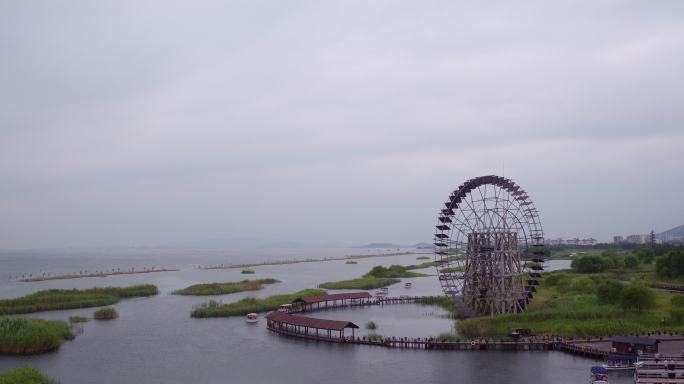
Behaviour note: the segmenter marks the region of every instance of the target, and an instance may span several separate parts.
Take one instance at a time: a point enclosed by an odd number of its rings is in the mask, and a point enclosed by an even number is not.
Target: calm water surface
[[[323,282],[358,277],[375,265],[414,264],[419,262],[414,255],[359,260],[354,266],[341,261],[257,267],[253,278],[273,277],[282,281],[260,291],[215,297],[189,297],[169,295],[171,291],[196,283],[239,280],[245,278],[238,269],[218,270],[198,270],[195,266],[269,260],[366,254],[377,250],[345,249],[308,249],[304,250],[273,250],[153,254],[144,252],[112,255],[102,253],[37,255],[31,254],[0,254],[0,297],[9,298],[48,288],[84,288],[96,286],[122,286],[145,283],[157,284],[162,294],[151,298],[126,300],[114,305],[121,316],[112,322],[87,322],[75,340],[64,344],[58,352],[30,357],[0,357],[0,371],[29,363],[64,383],[250,383],[293,383],[312,382],[335,383],[542,383],[586,383],[588,370],[594,361],[555,352],[474,352],[395,350],[364,346],[346,346],[298,340],[269,333],[265,328],[265,320],[256,326],[246,324],[242,318],[212,319],[191,319],[189,315],[193,307],[212,298],[229,302],[251,295],[264,296],[313,287]],[[350,320],[360,325],[372,320],[379,324],[378,333],[387,336],[425,337],[453,331],[453,323],[440,308],[416,305],[391,306],[318,312],[316,317]],[[40,272],[67,273],[83,269],[140,268],[149,266],[181,268],[179,272],[172,272],[28,283],[10,281],[15,274]],[[390,295],[440,295],[440,286],[436,277],[404,279],[414,284],[409,291],[399,284],[390,287]],[[73,314],[92,316],[93,308],[32,314],[31,317],[67,320]],[[629,373],[610,377],[613,383],[632,383]],[[566,268],[569,262],[552,260],[551,268]]]

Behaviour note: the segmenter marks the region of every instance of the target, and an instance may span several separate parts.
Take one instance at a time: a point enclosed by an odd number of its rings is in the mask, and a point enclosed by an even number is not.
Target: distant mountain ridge
[[[417,249],[433,248],[432,244],[422,242],[415,244],[409,245],[405,245],[390,243],[371,243],[352,247],[355,248],[384,248],[388,249],[397,248],[419,248]]]
[[[663,241],[684,240],[684,225],[681,225],[666,231],[659,233],[655,235],[657,239]]]

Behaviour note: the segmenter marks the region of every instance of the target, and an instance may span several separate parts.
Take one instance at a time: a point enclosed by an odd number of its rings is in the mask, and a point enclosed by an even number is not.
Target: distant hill
[[[410,248],[425,249],[434,247],[431,244],[422,242],[412,245],[405,245],[390,243],[371,243],[353,247],[356,248],[385,248],[383,249]]]
[[[681,225],[672,229],[656,234],[656,238],[662,241],[669,241],[680,240],[678,241],[684,240],[684,225]]]
[[[255,248],[304,248],[304,244],[295,242],[269,239],[243,238],[232,238],[228,239],[213,239],[182,241],[178,241],[165,244],[158,246],[163,249],[232,249]]]

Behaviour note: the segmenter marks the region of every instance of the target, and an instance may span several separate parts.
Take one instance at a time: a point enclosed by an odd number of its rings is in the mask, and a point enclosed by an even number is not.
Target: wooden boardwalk
[[[561,338],[543,337],[530,337],[517,341],[511,340],[479,339],[452,341],[441,341],[435,338],[386,337],[379,339],[374,339],[367,336],[348,336],[342,337],[313,334],[306,330],[299,331],[272,326],[268,326],[269,331],[291,337],[332,343],[347,344],[370,345],[390,348],[436,350],[479,351],[487,350],[510,351],[531,351],[554,350],[570,353],[590,358],[603,359],[609,352],[578,344],[595,342],[599,340],[565,340]],[[332,303],[319,308],[305,307],[293,307],[287,312],[292,314],[342,308],[357,307],[423,303],[427,301],[429,297],[421,296],[402,296],[398,297],[374,298],[359,302]]]
[[[684,357],[668,357],[664,356],[658,359],[653,356],[639,358],[643,364],[636,369],[635,376],[635,383],[639,384],[674,383],[684,383]]]

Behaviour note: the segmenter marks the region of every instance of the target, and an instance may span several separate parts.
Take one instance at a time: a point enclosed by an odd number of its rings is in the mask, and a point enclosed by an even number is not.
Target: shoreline
[[[251,268],[261,266],[284,265],[301,263],[322,262],[332,261],[353,260],[370,258],[389,257],[412,255],[421,255],[434,254],[431,252],[396,252],[394,253],[363,255],[352,255],[333,257],[302,259],[298,259],[275,261],[266,261],[259,263],[230,264],[222,265],[218,265],[201,268],[197,269],[213,270],[211,269],[226,269],[247,268]]]
[[[80,275],[70,274],[50,276],[45,276],[33,277],[22,279],[17,280],[23,282],[37,282],[55,280],[77,279],[79,278],[102,277],[112,276],[117,275],[123,275],[140,274],[162,272],[171,272],[180,271],[180,269],[169,269],[164,268],[160,269],[156,269],[137,271],[119,271],[111,272],[93,273]]]

